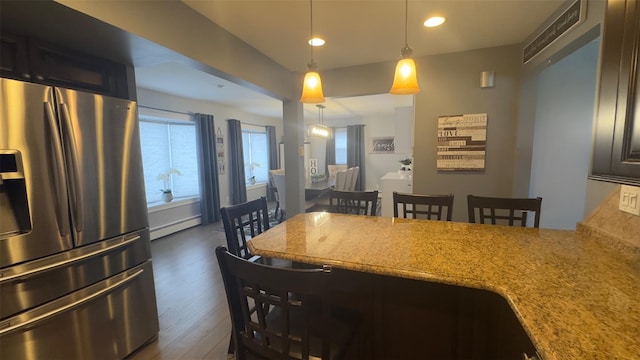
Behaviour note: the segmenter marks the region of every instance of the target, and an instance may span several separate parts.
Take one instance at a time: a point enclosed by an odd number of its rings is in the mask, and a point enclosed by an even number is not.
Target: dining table
[[[327,194],[335,185],[335,177],[333,178],[327,178],[319,180],[307,179],[305,181],[305,200],[310,201],[317,198],[321,197]]]
[[[371,281],[362,298],[372,298],[367,315],[371,317],[371,339],[388,344],[389,350],[376,357],[377,348],[372,351],[372,358],[392,357],[407,346],[401,339],[411,338],[411,345],[417,342],[423,358],[465,358],[471,352],[493,354],[488,347],[494,340],[500,342],[505,337],[491,329],[507,314],[515,319],[515,327],[521,328],[526,338],[523,345],[525,355],[546,359],[640,359],[640,250],[612,243],[579,226],[574,230],[559,230],[368,216],[316,212],[299,214],[255,237],[248,244],[251,252],[257,255],[315,265],[327,265],[350,274],[351,283],[342,287],[357,287],[366,281]],[[429,338],[445,334],[458,345],[439,349],[442,353],[429,357]],[[420,318],[431,320],[436,328],[429,332],[429,324],[420,323],[415,337],[405,327]],[[497,311],[494,305],[503,301],[506,312]],[[433,305],[438,311],[429,311]]]

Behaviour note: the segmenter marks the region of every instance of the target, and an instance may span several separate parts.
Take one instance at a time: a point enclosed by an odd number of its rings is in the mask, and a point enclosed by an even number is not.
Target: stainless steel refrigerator
[[[146,204],[143,179],[136,102],[70,90],[0,78],[0,359],[121,359],[157,336],[159,328],[152,269]]]

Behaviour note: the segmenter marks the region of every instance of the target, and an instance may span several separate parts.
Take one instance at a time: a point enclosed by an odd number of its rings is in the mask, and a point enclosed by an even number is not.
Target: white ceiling
[[[519,43],[523,41],[552,13],[559,7],[563,0],[410,0],[408,4],[408,41],[416,57]],[[313,19],[314,33],[325,38],[327,44],[314,50],[314,56],[320,70],[393,60],[397,60],[404,45],[405,17],[405,3],[401,0],[314,0],[313,5]],[[304,72],[310,59],[310,46],[306,43],[310,36],[310,2],[303,0],[216,0],[212,1],[192,0],[180,0],[185,4],[200,13],[291,71]],[[425,28],[422,23],[431,15],[441,15],[448,19],[442,26],[435,28]]]
[[[539,27],[562,4],[564,0],[410,0],[408,4],[408,43],[413,49],[414,57],[521,43]],[[404,43],[404,25],[405,5],[403,0],[314,0],[313,5],[313,21],[314,33],[325,38],[327,44],[314,50],[314,57],[320,71],[329,69],[398,59]],[[310,47],[306,42],[310,36],[309,1],[301,0],[180,0],[185,4],[233,34],[291,71],[304,72],[311,56]],[[216,102],[240,108],[251,113],[272,117],[282,117],[282,106],[280,101],[178,63],[164,63],[157,65],[136,68],[136,83],[141,87],[185,97]],[[394,108],[413,105],[413,96],[396,96],[386,94],[354,98],[327,99],[324,119],[364,116],[371,113],[392,113]],[[425,28],[421,23],[432,14],[447,17],[445,24],[437,28]],[[314,105],[305,105],[305,116],[318,116]]]

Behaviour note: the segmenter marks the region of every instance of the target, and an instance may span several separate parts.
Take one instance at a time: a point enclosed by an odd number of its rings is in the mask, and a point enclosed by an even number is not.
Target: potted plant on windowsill
[[[165,202],[171,202],[173,199],[172,189],[164,189],[162,191],[161,189],[162,195],[162,200]]]
[[[249,174],[253,174],[255,169],[261,165],[257,162],[253,162],[248,165],[249,169]],[[256,183],[256,179],[255,175],[248,177],[248,181],[249,185],[255,185]]]
[[[164,173],[160,173],[156,178],[163,181],[163,189],[159,190],[162,192],[162,198],[164,202],[170,202],[173,200],[173,196],[171,186],[171,175],[181,175],[180,171],[174,168],[171,168]]]

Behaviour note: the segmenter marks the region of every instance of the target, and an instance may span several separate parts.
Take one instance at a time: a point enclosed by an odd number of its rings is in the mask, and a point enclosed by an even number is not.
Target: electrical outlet
[[[640,188],[626,185],[622,185],[620,191],[619,210],[636,215],[640,216]]]

